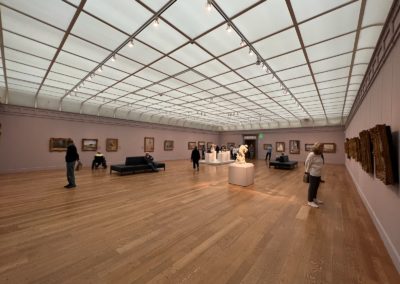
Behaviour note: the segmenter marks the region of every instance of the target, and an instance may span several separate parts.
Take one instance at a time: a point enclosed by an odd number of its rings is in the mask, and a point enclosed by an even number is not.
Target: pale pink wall
[[[346,129],[346,137],[350,138],[358,136],[362,130],[370,129],[377,124],[385,124],[390,126],[395,144],[396,152],[392,157],[399,162],[400,118],[400,41],[398,40],[396,44],[369,91],[358,111]],[[388,186],[384,185],[381,181],[363,171],[359,163],[353,160],[346,159],[345,164],[353,179],[373,219],[398,270],[400,271],[400,225],[399,221],[400,211],[400,199],[399,184]]]
[[[263,144],[272,144],[273,149],[272,153],[272,157],[281,154],[276,152],[276,142],[285,142],[285,154],[289,155],[289,160],[305,161],[308,154],[304,149],[304,144],[314,144],[316,141],[328,143],[336,143],[336,153],[328,153],[324,154],[325,162],[335,164],[344,164],[344,130],[341,128],[319,127],[321,128],[286,129],[273,130],[254,132],[250,134],[254,134],[258,136],[257,159],[265,159],[266,151],[263,147]],[[233,142],[237,144],[243,144],[243,134],[249,135],[250,133],[222,133],[220,140],[222,144],[226,144],[228,142]],[[289,140],[300,140],[300,154],[289,154]],[[259,135],[261,132],[263,135]]]
[[[160,161],[180,159],[190,159],[191,150],[188,150],[188,142],[194,142],[201,141],[218,143],[219,134],[205,131],[177,129],[161,129],[164,127],[151,128],[117,125],[49,118],[14,115],[0,112],[0,121],[2,125],[2,134],[0,138],[0,173],[30,170],[61,168],[65,166],[64,162],[65,152],[49,152],[49,138],[70,137],[74,140],[84,166],[90,166],[95,152],[81,151],[81,138],[98,138],[99,150],[104,153],[109,164],[123,163],[126,156],[137,156],[144,155],[144,137],[155,137],[155,150],[152,154],[156,160]],[[115,152],[105,152],[105,138],[119,138],[119,150]],[[164,151],[163,144],[165,140],[173,140],[175,149],[171,151]]]

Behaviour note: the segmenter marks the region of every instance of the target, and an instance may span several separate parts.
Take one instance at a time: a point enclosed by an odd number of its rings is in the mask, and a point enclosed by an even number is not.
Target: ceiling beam
[[[2,11],[0,6],[0,43],[2,60],[3,74],[5,85],[5,104],[8,104],[8,91],[7,72],[6,63],[4,45],[3,29],[2,18]]]

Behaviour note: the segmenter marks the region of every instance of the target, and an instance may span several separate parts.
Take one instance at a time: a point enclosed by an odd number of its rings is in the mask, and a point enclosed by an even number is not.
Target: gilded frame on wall
[[[323,153],[336,153],[336,144],[334,143],[323,143]]]
[[[307,152],[311,152],[312,150],[312,148],[314,144],[312,144],[306,143],[305,146],[305,151]]]
[[[174,149],[174,141],[172,140],[165,140],[164,143],[164,151],[173,151]]]
[[[54,152],[59,152],[66,151],[68,146],[68,140],[71,138],[50,138],[49,143],[49,151],[51,152],[56,151]]]
[[[285,142],[276,142],[276,152],[285,152]]]
[[[82,139],[82,151],[97,151],[98,145],[98,139]]]
[[[368,130],[364,130],[359,133],[360,139],[360,144],[361,162],[362,168],[368,173],[373,174],[373,165],[372,146],[370,133]]]
[[[118,149],[118,139],[112,138],[107,138],[106,141],[106,151],[109,152],[116,152]]]
[[[198,145],[197,143],[198,147],[199,150],[203,149],[204,146],[205,148],[205,141],[198,141]]]
[[[393,172],[393,167],[391,157],[391,132],[390,127],[384,124],[382,125],[376,125],[374,128],[370,129],[370,133],[373,147],[373,151],[375,162],[375,173],[376,177],[382,181],[386,185],[393,184],[395,179]]]
[[[272,149],[272,144],[263,144],[263,149],[265,150]]]
[[[213,144],[213,142],[207,142],[207,149],[210,149]]]
[[[227,149],[230,149],[231,147],[235,147],[235,143],[233,142],[227,142],[226,145],[227,145]]]
[[[188,142],[188,150],[193,150],[196,146],[196,142]]]
[[[289,153],[292,154],[300,154],[300,141],[298,140],[290,140],[289,143]]]
[[[154,152],[154,137],[144,137],[144,152]]]

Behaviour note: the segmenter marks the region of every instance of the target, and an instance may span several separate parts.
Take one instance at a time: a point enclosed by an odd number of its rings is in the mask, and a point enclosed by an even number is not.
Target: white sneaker
[[[314,203],[319,204],[323,204],[324,202],[323,201],[316,198],[312,201],[314,201]]]
[[[315,208],[319,208],[319,206],[314,202],[308,202],[308,205]]]

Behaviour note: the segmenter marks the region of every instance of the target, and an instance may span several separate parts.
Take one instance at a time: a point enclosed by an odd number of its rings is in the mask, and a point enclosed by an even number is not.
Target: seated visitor
[[[101,164],[104,169],[108,168],[107,167],[106,162],[106,160],[104,156],[101,152],[97,152],[94,157],[93,161],[92,162],[92,171],[95,167],[97,169]]]
[[[151,167],[154,172],[158,172],[157,165],[153,160],[155,159],[148,153],[146,153],[144,158],[147,164]]]

